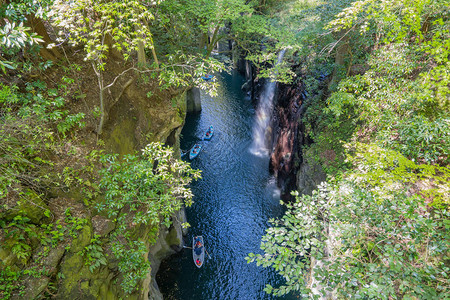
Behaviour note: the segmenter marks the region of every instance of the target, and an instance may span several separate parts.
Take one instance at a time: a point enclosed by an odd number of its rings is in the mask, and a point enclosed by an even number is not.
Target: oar
[[[208,256],[209,259],[211,259],[210,255],[209,254],[206,249],[205,247],[205,251]]]
[[[184,246],[183,247],[183,248],[194,249],[192,247]]]

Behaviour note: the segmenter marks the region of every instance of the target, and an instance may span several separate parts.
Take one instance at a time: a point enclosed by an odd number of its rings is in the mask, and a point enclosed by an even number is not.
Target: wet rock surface
[[[296,84],[292,85],[279,85],[277,96],[277,100],[273,115],[273,148],[270,159],[270,171],[276,176],[283,198],[289,198],[289,193],[296,188],[296,175],[301,158],[301,147],[304,142],[303,133],[301,123],[301,112],[300,108],[304,100],[303,88],[301,84]]]

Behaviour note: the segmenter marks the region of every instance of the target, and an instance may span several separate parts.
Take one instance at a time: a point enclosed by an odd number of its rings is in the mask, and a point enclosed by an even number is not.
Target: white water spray
[[[253,143],[250,149],[251,153],[255,155],[262,156],[267,156],[269,153],[269,148],[268,141],[270,141],[271,129],[270,122],[273,109],[273,100],[275,95],[276,85],[276,81],[271,80],[266,83],[263,91],[261,95],[259,103],[257,107],[256,114],[256,118],[255,123],[253,129]],[[285,50],[284,49],[279,52],[277,60],[277,64],[281,63]]]

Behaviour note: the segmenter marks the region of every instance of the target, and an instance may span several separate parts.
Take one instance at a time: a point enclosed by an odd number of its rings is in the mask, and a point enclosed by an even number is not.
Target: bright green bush
[[[365,147],[361,144],[349,158],[356,168],[342,179],[323,184],[310,196],[296,194],[296,202],[287,205],[288,211],[279,221],[272,220],[272,226],[263,237],[261,247],[265,254],[250,254],[247,260],[268,267],[272,267],[285,277],[286,284],[276,288],[267,285],[266,291],[279,295],[298,290],[306,297],[318,298],[316,294],[325,295],[330,292],[341,299],[362,298],[391,299],[396,298],[442,299],[449,291],[449,268],[444,259],[450,243],[449,201],[447,193],[449,186],[450,170],[417,165],[394,151],[385,150],[374,146]],[[422,192],[415,193],[413,188],[419,184],[428,185],[433,192],[425,196]],[[435,199],[445,199],[444,209],[429,207],[429,198]]]
[[[113,235],[112,249],[114,254],[119,260],[119,270],[123,276],[121,286],[126,293],[131,293],[136,289],[138,282],[145,277],[150,266],[145,253],[146,249],[145,245],[155,243],[159,229],[162,225],[169,227],[174,213],[181,209],[184,204],[191,205],[193,195],[188,186],[191,181],[200,177],[200,171],[192,169],[189,164],[175,158],[173,151],[170,147],[165,147],[158,143],[151,143],[142,150],[142,156],[132,155],[127,155],[120,159],[115,155],[106,155],[101,159],[105,167],[99,173],[101,178],[100,186],[104,193],[104,200],[97,205],[97,210],[108,215],[116,221],[116,229]],[[144,240],[139,240],[133,231],[142,225],[151,229]]]

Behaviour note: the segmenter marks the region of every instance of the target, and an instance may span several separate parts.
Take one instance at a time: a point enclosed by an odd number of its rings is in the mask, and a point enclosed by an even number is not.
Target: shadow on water
[[[188,222],[192,225],[184,243],[190,247],[193,235],[202,235],[205,240],[205,246],[211,256],[200,270],[194,264],[191,250],[186,249],[162,262],[157,280],[165,299],[187,300],[192,299],[206,300],[213,299],[225,300],[230,299],[246,300],[273,299],[299,299],[294,296],[276,297],[266,294],[263,290],[266,284],[277,286],[284,280],[271,269],[265,269],[246,262],[245,258],[250,252],[261,253],[259,249],[261,238],[268,226],[268,219],[281,216],[283,210],[279,203],[279,194],[274,180],[268,172],[268,158],[256,156],[249,152],[253,140],[252,133],[255,112],[250,101],[240,89],[245,80],[237,73],[221,74],[215,78],[222,82],[217,97],[212,98],[202,93],[202,112],[198,114],[188,115],[182,134],[181,148],[187,150],[200,140],[202,135],[210,125],[214,125],[215,133],[211,140],[202,142],[204,146],[198,157],[191,162],[192,167],[202,170],[202,179],[191,185],[194,195],[194,205],[187,209]]]

